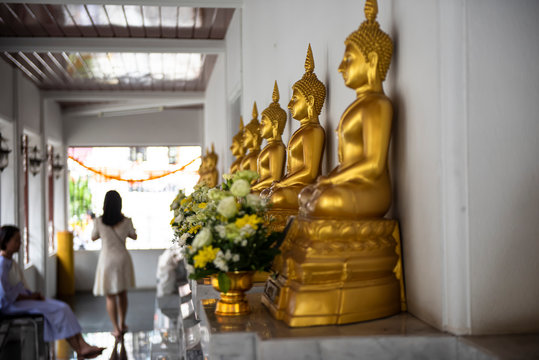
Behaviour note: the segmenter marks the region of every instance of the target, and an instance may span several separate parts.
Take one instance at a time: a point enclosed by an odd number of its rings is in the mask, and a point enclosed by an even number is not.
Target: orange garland
[[[199,156],[192,160],[188,163],[180,168],[173,171],[167,172],[163,174],[155,176],[151,176],[145,179],[125,179],[118,176],[109,175],[102,172],[96,169],[90,167],[86,165],[79,160],[70,155],[67,157],[86,169],[94,173],[111,180],[125,181],[130,183],[141,182],[149,181],[161,178],[173,174],[177,172],[182,171],[201,157]]]

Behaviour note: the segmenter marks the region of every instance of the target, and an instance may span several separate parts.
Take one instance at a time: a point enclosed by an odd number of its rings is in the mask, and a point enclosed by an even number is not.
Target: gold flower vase
[[[254,271],[235,271],[231,272],[227,272],[227,275],[230,279],[230,288],[226,293],[222,292],[219,286],[218,274],[211,275],[211,284],[216,290],[220,292],[220,297],[216,307],[215,314],[221,316],[236,316],[245,315],[250,313],[250,308],[245,296],[245,292],[251,288],[253,284],[253,279]]]

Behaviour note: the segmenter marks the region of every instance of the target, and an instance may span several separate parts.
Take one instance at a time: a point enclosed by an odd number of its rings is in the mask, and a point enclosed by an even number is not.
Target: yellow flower
[[[197,268],[204,268],[208,262],[210,262],[214,260],[217,254],[220,250],[219,248],[215,248],[215,249],[210,245],[206,246],[201,250],[193,257],[194,263],[194,267]]]
[[[192,234],[196,234],[202,227],[201,225],[196,225],[192,227],[188,230],[188,233]]]
[[[181,206],[183,206],[188,202],[190,202],[191,197],[187,197],[183,199],[182,199],[180,203]]]
[[[244,215],[243,217],[239,218],[235,221],[235,225],[240,229],[246,225],[250,225],[252,228],[256,230],[258,228],[258,224],[262,223],[263,219],[259,217],[255,214],[251,215]]]
[[[201,202],[203,203],[199,203],[198,206],[200,209],[204,209],[207,205],[207,203],[205,202]]]

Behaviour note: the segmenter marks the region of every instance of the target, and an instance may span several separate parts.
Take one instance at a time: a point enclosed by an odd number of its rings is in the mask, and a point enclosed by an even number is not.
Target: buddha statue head
[[[243,138],[244,128],[243,119],[244,118],[240,117],[240,121],[239,132],[235,135],[233,136],[232,143],[230,150],[231,150],[233,155],[237,158],[241,157],[245,155],[245,149],[243,145]]]
[[[382,31],[376,19],[378,11],[377,0],[367,0],[364,9],[366,19],[357,30],[351,33],[345,41],[346,49],[338,71],[342,73],[346,86],[356,90],[366,85],[381,88],[381,83],[384,81],[390,65],[393,49],[393,45],[390,36]]]
[[[256,102],[254,102],[252,116],[252,120],[244,127],[243,140],[243,146],[251,151],[255,150],[259,150],[262,140],[260,133],[260,124],[258,120],[258,112]]]
[[[211,170],[215,169],[218,161],[218,156],[215,152],[214,147],[214,143],[212,143],[211,147],[211,151],[208,151],[208,149],[206,149],[206,154],[205,158],[206,162],[207,170]]]
[[[294,119],[301,120],[306,118],[311,119],[316,119],[321,112],[326,95],[326,89],[324,84],[319,80],[314,72],[315,65],[311,47],[309,43],[305,64],[305,72],[302,78],[299,80],[292,86],[293,94],[288,106]]]
[[[260,132],[262,137],[266,139],[280,139],[283,132],[286,124],[287,116],[286,112],[280,107],[279,102],[279,92],[276,80],[275,82],[272,97],[273,102],[264,110],[263,110],[261,115]]]

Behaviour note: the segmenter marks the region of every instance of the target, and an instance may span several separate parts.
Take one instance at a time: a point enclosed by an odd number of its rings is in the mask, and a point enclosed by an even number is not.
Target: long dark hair
[[[116,225],[124,219],[124,216],[121,211],[122,207],[122,200],[118,192],[114,190],[106,192],[103,208],[103,213],[102,220],[105,225],[112,226]]]
[[[6,250],[7,243],[9,242],[14,235],[20,232],[19,228],[15,226],[11,225],[5,225],[0,228],[0,250]]]

